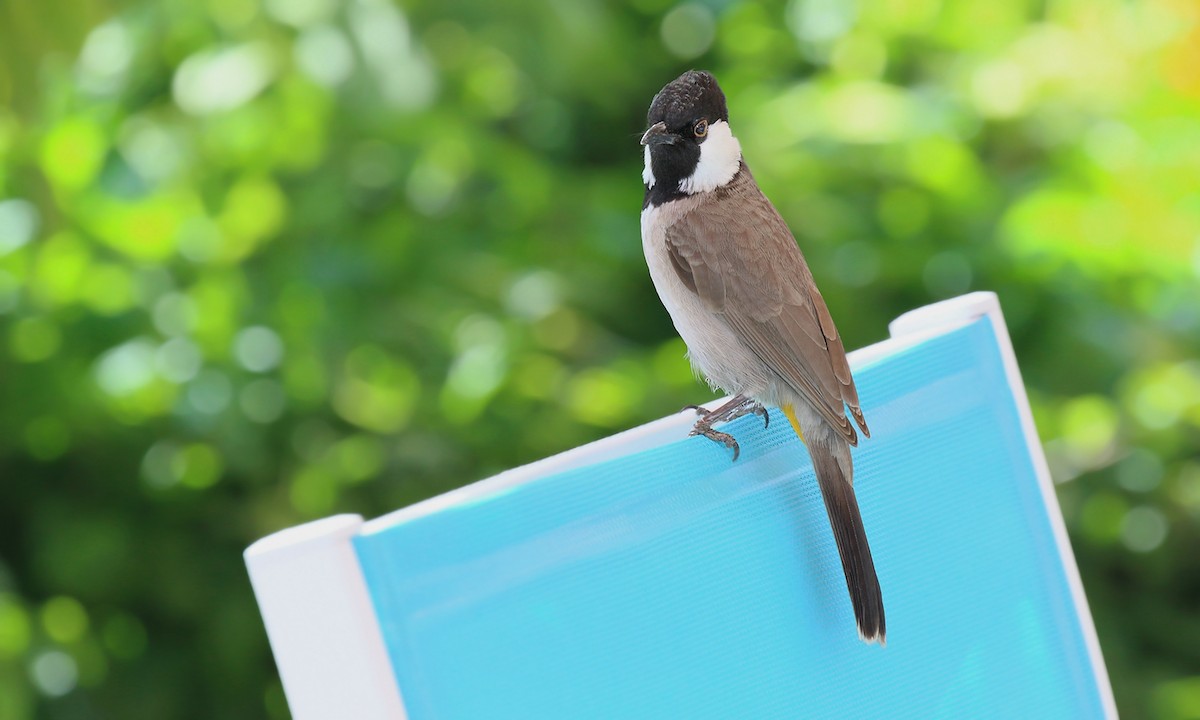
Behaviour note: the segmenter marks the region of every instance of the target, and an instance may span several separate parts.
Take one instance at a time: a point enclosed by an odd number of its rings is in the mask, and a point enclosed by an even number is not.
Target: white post
[[[1027,445],[1039,483],[1043,499],[1081,626],[1081,632],[1088,650],[1107,718],[1118,718],[1114,697],[1092,618],[1045,456],[1034,423],[1027,395],[996,293],[981,291],[950,299],[913,310],[900,316],[888,326],[893,338],[930,333],[971,322],[986,316],[990,319]]]
[[[364,523],[359,515],[338,515],[278,532],[254,543],[243,554],[294,720],[404,720],[406,715],[359,562],[350,541]]]

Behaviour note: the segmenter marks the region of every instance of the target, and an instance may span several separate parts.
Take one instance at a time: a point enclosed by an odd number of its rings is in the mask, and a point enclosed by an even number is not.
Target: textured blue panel
[[[754,718],[1086,718],[1103,716],[1098,689],[989,321],[985,319],[860,369],[856,375],[873,436],[855,451],[856,485],[887,609],[888,646],[867,646],[858,640],[841,568],[806,452],[777,410],[768,431],[752,416],[731,425],[744,450],[735,464],[726,450],[700,437],[534,481],[484,499],[397,524],[355,540],[411,720]]]

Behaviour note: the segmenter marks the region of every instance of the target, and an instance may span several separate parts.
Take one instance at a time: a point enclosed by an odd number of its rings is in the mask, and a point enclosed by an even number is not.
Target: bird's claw
[[[733,450],[733,461],[737,460],[740,454],[740,446],[734,437],[730,434],[717,431],[710,427],[700,427],[699,422],[688,435],[691,436],[702,436],[712,441],[722,444],[728,448]]]
[[[761,403],[738,394],[729,401],[714,410],[709,410],[699,405],[687,405],[681,410],[693,410],[700,416],[689,435],[694,436],[702,436],[726,446],[734,451],[733,459],[735,462],[740,453],[740,447],[731,434],[715,431],[712,426],[719,422],[729,422],[749,414],[759,415],[764,419],[764,427],[769,427],[770,417],[769,412]]]

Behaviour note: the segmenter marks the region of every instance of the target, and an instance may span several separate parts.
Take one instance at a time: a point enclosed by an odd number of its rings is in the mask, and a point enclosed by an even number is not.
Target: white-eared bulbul
[[[653,99],[640,145],[644,146],[644,201],[641,219],[643,246],[653,283],[687,348],[690,361],[714,388],[732,394],[732,399],[712,412],[703,412],[692,433],[729,445],[737,459],[738,445],[730,435],[713,430],[713,425],[751,412],[766,415],[763,405],[779,406],[809,450],[842,563],[860,636],[867,642],[885,643],[885,620],[881,592],[854,490],[850,446],[858,443],[857,431],[846,416],[846,407],[865,436],[869,435],[843,344],[820,292],[787,224],[757,186],[732,133],[724,94],[711,74],[691,70],[664,87]]]

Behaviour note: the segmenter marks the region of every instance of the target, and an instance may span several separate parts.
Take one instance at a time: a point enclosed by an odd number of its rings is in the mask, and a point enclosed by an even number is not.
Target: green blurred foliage
[[[981,287],[1000,293],[1033,402],[1123,716],[1200,718],[1200,354],[1200,6],[1190,0],[1002,2],[991,0],[793,0],[789,3],[514,0],[510,2],[343,0],[0,1],[0,718],[286,718],[287,712],[239,552],[258,536],[336,511],[374,515],[705,400],[645,273],[639,242],[640,132],[652,93],[688,66],[715,70],[729,94],[733,125],[761,184],[794,227],[850,348],[878,340],[899,312]]]

